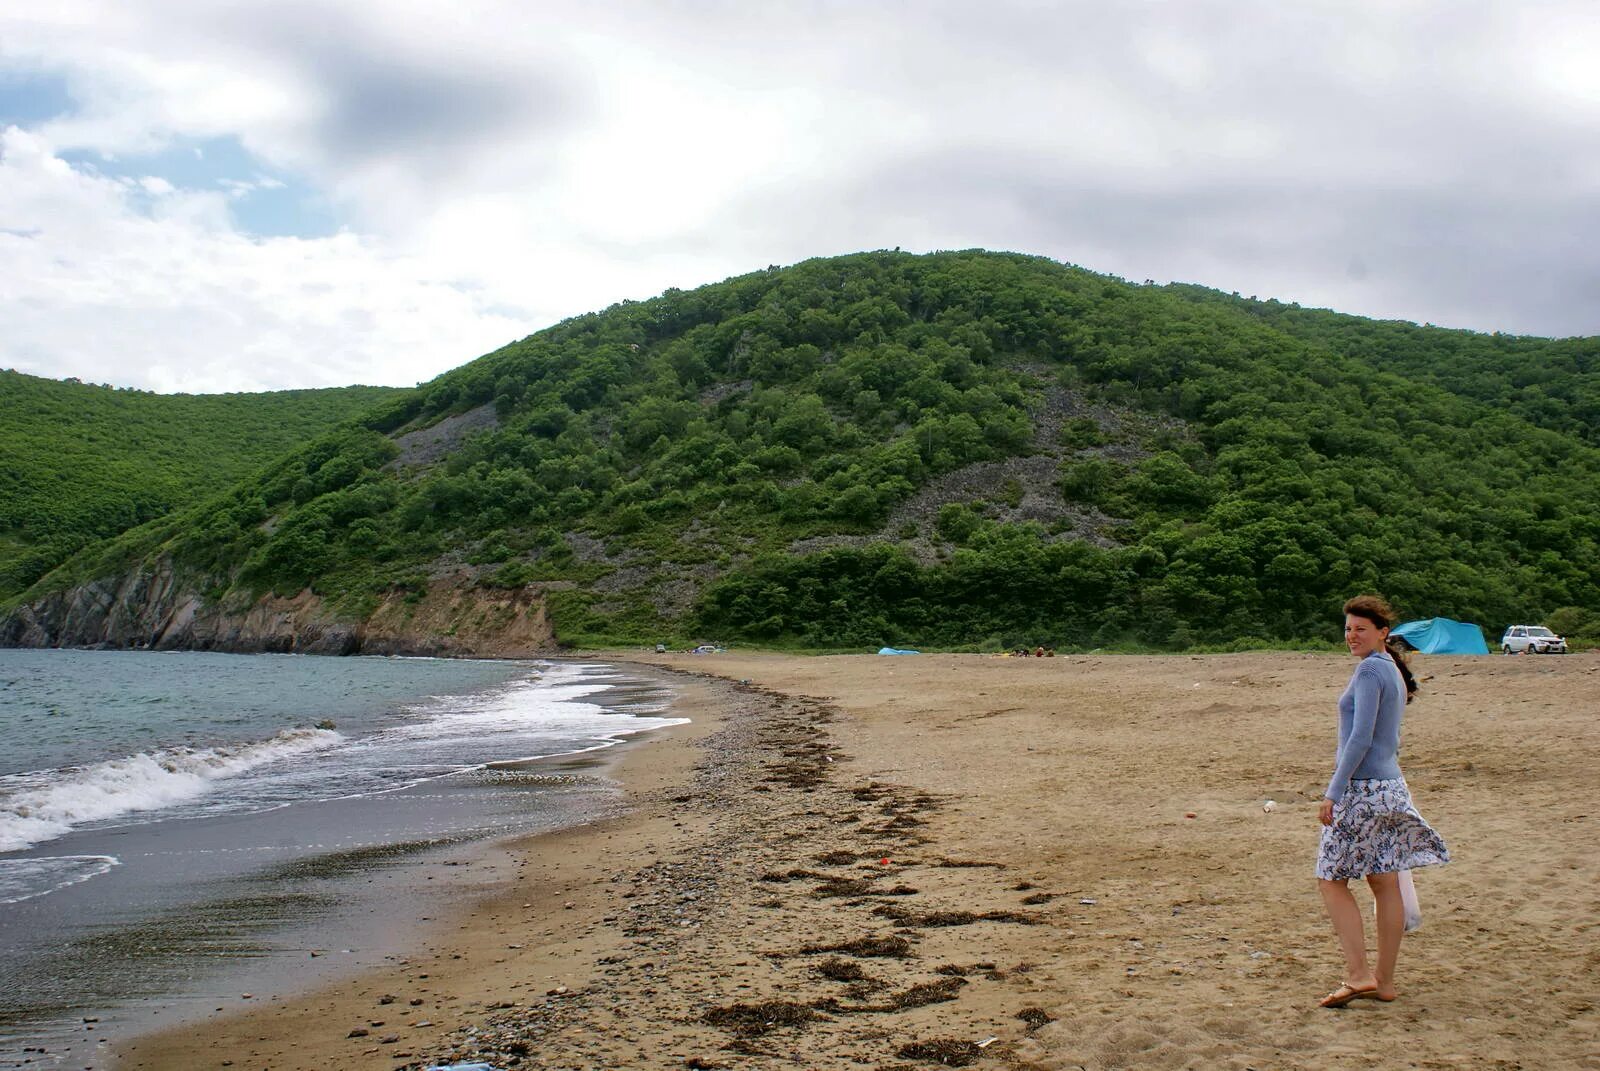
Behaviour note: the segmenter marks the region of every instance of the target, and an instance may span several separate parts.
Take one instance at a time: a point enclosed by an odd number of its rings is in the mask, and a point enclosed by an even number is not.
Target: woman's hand
[[[1324,826],[1331,826],[1333,823],[1334,803],[1331,799],[1323,798],[1319,808],[1319,821]]]

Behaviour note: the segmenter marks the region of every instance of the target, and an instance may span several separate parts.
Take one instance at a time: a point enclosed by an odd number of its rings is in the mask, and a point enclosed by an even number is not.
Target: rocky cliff
[[[495,657],[522,657],[552,652],[556,645],[539,587],[505,590],[477,588],[464,574],[435,579],[425,592],[390,595],[359,620],[339,613],[309,589],[289,598],[270,595],[252,601],[235,599],[206,600],[200,579],[182,575],[164,558],[127,576],[91,582],[13,609],[0,620],[0,646],[176,649],[323,654],[398,654]]]

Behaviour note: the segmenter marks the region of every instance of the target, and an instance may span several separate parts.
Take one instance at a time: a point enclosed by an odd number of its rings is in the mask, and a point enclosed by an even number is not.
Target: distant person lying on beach
[[[1396,999],[1395,974],[1400,944],[1407,922],[1402,893],[1402,871],[1449,862],[1445,844],[1414,808],[1397,756],[1403,710],[1418,688],[1402,652],[1387,643],[1394,616],[1387,603],[1375,596],[1358,596],[1344,604],[1346,645],[1359,662],[1339,703],[1339,728],[1336,767],[1319,810],[1322,831],[1316,871],[1321,894],[1345,959],[1345,981],[1319,1002],[1322,1007],[1338,1008],[1360,998],[1388,1002]],[[1377,963],[1369,969],[1361,912],[1347,883],[1351,878],[1365,878],[1376,901]]]

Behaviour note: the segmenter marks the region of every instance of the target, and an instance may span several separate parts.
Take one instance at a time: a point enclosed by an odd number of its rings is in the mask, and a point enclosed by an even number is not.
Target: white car
[[[1567,653],[1567,646],[1564,639],[1545,627],[1533,625],[1513,625],[1508,628],[1502,637],[1501,644],[1502,652],[1508,654],[1535,653],[1533,654]]]

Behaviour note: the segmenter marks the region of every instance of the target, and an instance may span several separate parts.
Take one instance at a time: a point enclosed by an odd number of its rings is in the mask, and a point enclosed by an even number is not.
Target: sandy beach
[[[965,1065],[1028,1068],[1301,1068],[1350,1061],[1405,1068],[1600,1068],[1600,846],[1594,772],[1600,757],[1600,655],[1415,659],[1425,692],[1408,710],[1401,760],[1420,810],[1450,843],[1452,864],[1417,874],[1425,924],[1404,942],[1397,1002],[1322,1011],[1315,1000],[1340,982],[1340,960],[1313,884],[1317,801],[1333,760],[1335,701],[1351,670],[1348,656],[1300,654],[1012,659],[977,656],[655,656],[607,654],[668,667],[692,722],[627,749],[617,768],[632,807],[625,816],[497,849],[477,901],[413,934],[409,956],[307,995],[242,994],[208,1020],[123,1044],[117,1066],[162,1071],[229,1066],[264,1070],[409,1067],[479,1058],[503,1068],[915,1068]]]

